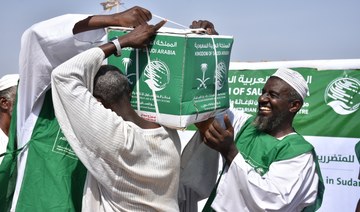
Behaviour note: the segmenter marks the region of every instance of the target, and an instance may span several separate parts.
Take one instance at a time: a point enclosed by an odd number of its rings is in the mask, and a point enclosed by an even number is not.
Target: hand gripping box
[[[108,64],[115,65],[127,76],[132,89],[132,98],[131,102],[132,106],[140,116],[148,120],[173,128],[185,128],[189,125],[209,118],[229,107],[228,78],[228,73],[233,37],[229,36],[196,34],[188,30],[177,30],[163,27],[159,30],[154,39],[147,48],[143,49],[123,48],[121,57],[112,56],[108,58]],[[115,37],[124,35],[132,29],[118,28],[108,28],[108,35],[109,40]]]

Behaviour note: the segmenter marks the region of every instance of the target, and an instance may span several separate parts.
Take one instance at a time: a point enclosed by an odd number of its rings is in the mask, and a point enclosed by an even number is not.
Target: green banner
[[[360,118],[359,106],[360,104],[360,69],[350,70],[318,70],[314,68],[291,68],[298,71],[303,75],[309,86],[309,97],[306,98],[303,106],[295,118],[294,125],[298,132],[305,135],[344,137],[360,137],[360,132],[358,129],[358,125]],[[257,110],[257,100],[267,79],[277,70],[275,69],[257,69],[256,71],[252,70],[231,70],[229,73],[229,85],[230,101],[236,108],[240,108],[248,113],[255,114]]]

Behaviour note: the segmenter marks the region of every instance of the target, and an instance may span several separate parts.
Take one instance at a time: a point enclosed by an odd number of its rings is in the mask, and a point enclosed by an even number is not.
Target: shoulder
[[[279,155],[280,158],[285,159],[295,157],[305,153],[311,153],[314,149],[314,147],[307,141],[305,139],[302,135],[297,134],[293,134],[287,136],[279,142],[280,146],[278,146],[280,150]]]

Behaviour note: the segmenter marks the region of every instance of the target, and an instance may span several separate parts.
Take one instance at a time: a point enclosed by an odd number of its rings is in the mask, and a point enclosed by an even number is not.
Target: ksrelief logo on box
[[[170,81],[170,70],[166,63],[162,61],[158,60],[154,60],[156,61],[151,61],[146,65],[144,74],[145,76],[145,80],[144,82],[148,85],[151,90],[156,91],[160,91],[166,88]]]

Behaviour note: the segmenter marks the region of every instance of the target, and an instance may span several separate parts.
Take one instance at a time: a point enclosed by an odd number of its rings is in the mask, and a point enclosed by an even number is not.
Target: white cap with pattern
[[[280,68],[271,76],[275,76],[278,77],[283,80],[296,90],[299,93],[303,100],[304,100],[306,96],[308,96],[309,89],[307,83],[304,78],[301,74],[291,69],[285,68]]]

